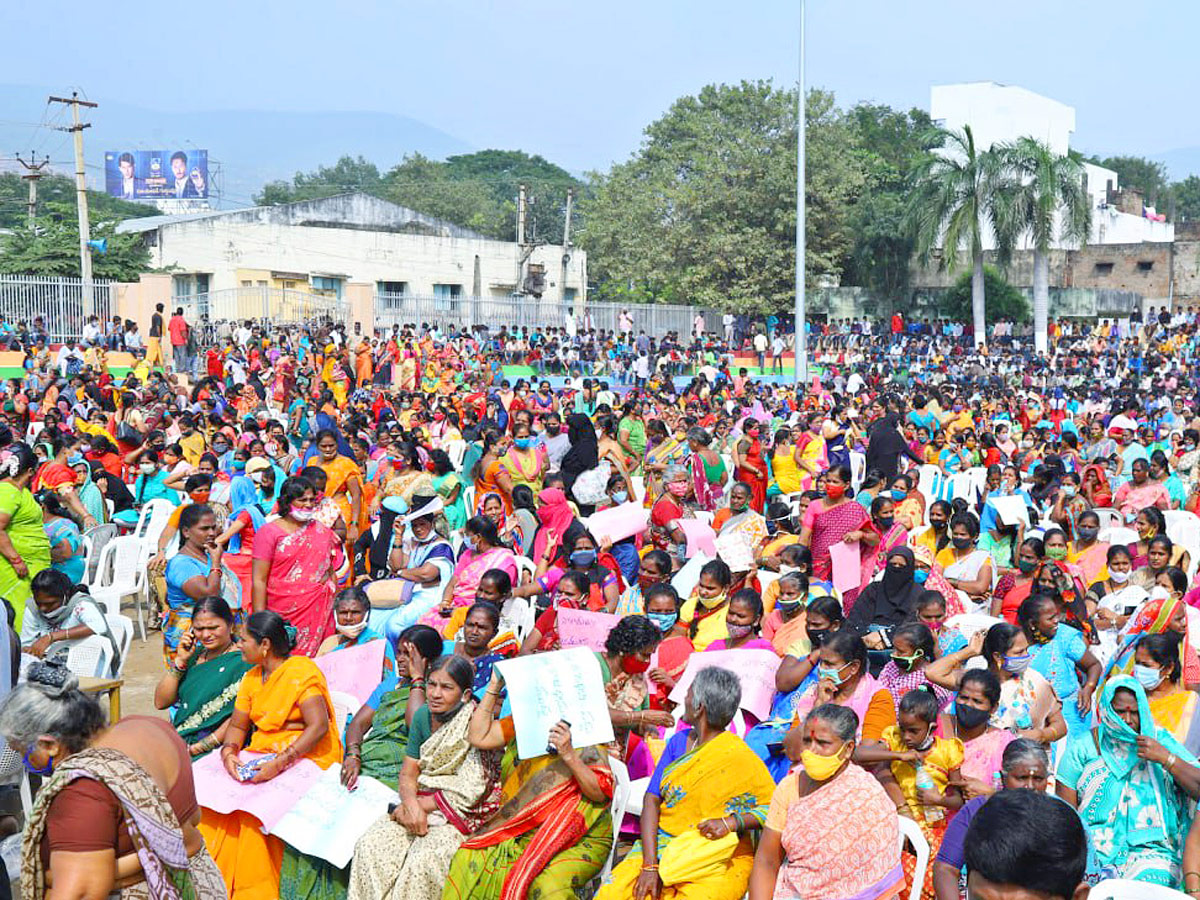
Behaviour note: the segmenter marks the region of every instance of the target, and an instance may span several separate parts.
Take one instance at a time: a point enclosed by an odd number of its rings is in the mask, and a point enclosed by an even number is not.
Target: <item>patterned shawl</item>
[[[420,747],[420,773],[417,782],[419,796],[432,796],[438,809],[461,834],[469,835],[490,819],[498,809],[501,795],[499,756],[495,751],[482,751],[472,748],[466,737],[474,702],[463,703],[453,718],[438,728]]]

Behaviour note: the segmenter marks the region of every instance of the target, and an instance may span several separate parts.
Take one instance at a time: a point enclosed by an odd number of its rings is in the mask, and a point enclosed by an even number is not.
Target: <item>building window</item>
[[[315,275],[311,277],[311,285],[312,289],[315,293],[336,298],[340,300],[342,296],[343,279],[338,278]]]
[[[1153,261],[1138,261],[1137,266],[1138,270],[1142,272],[1147,272],[1152,271],[1154,265]]]
[[[433,284],[433,291],[436,310],[441,311],[457,312],[462,295],[462,284]]]
[[[408,293],[408,282],[386,281],[379,281],[377,284],[377,293],[387,295],[404,295]]]
[[[1094,274],[1099,275],[1108,275],[1112,273],[1114,266],[1113,262],[1096,262],[1094,266]]]

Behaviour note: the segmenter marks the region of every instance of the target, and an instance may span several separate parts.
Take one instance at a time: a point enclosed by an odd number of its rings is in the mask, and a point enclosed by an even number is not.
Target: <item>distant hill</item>
[[[100,107],[85,118],[93,124],[84,134],[89,187],[102,190],[104,153],[109,150],[198,148],[209,150],[209,160],[221,163],[225,206],[245,206],[267,181],[290,178],[298,171],[308,171],[348,153],[365,157],[384,170],[400,162],[405,154],[417,152],[436,159],[477,149],[463,141],[416,119],[388,113],[219,110],[189,113],[154,110],[93,96]],[[41,122],[48,94],[64,95],[65,89],[0,84],[0,156],[28,155],[33,128],[11,122]],[[40,154],[50,152],[57,172],[71,174],[72,150],[68,134],[35,135]]]

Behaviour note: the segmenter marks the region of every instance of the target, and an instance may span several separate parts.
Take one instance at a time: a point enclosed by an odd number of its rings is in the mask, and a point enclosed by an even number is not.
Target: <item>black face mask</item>
[[[964,550],[970,547],[972,542],[971,538],[952,537],[952,542],[955,548],[960,550]]]
[[[967,730],[973,730],[985,724],[990,719],[990,711],[956,703],[955,716],[960,727]]]
[[[827,636],[831,633],[832,629],[807,629],[806,633],[813,649],[819,648]]]

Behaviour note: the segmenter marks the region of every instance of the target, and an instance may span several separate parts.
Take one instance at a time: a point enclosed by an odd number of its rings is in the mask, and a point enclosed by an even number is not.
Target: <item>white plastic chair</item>
[[[1101,531],[1109,528],[1120,527],[1123,523],[1123,518],[1119,510],[1105,507],[1106,508],[1097,508],[1093,510],[1099,519]]]
[[[1118,526],[1100,530],[1099,539],[1102,541],[1111,544],[1130,544],[1139,540],[1138,532],[1134,529]]]
[[[634,496],[630,499],[638,501],[642,501],[645,496],[645,480],[644,476],[630,476],[633,487]]]
[[[949,618],[945,623],[945,628],[957,630],[968,639],[977,632],[986,630],[996,624],[1003,623],[1004,619],[981,613],[963,613]]]
[[[630,787],[630,781],[627,767],[622,761],[610,756],[608,760],[610,767],[615,779],[615,784],[611,806],[613,841],[608,857],[599,877],[601,885],[608,880],[611,873],[618,841],[620,828],[626,811]]]
[[[134,623],[130,618],[122,614],[107,614],[105,618],[118,645],[119,661],[116,674],[119,678],[123,672],[128,656],[133,637]]]
[[[534,561],[524,556],[518,555],[514,557],[517,571],[517,585],[527,583],[524,577],[527,573],[531,582],[535,576],[537,566]]]
[[[330,691],[330,697],[333,704],[333,713],[339,735],[343,733],[346,725],[359,709],[361,705],[353,695],[342,691]]]
[[[90,588],[91,596],[111,615],[120,613],[121,601],[127,596],[134,594],[141,640],[146,641],[142,594],[146,577],[146,545],[140,538],[130,535],[113,538],[104,549],[98,568],[96,581]]]
[[[108,672],[111,647],[107,637],[100,635],[92,635],[74,643],[67,649],[66,666],[71,672],[80,677],[106,676]]]
[[[101,556],[108,543],[117,537],[119,532],[118,526],[112,522],[92,527],[83,536],[85,547],[85,558],[86,562],[84,579],[83,583],[89,585],[93,583],[97,577]]]
[[[645,794],[652,776],[648,776],[632,781],[630,784],[625,813],[628,815],[640,816],[643,809]]]
[[[1177,539],[1175,535],[1179,532],[1181,526],[1189,524],[1193,525],[1196,529],[1200,529],[1200,517],[1193,513],[1185,510],[1164,510],[1163,515],[1167,525],[1167,532],[1173,541]]]
[[[144,540],[156,549],[158,540],[176,506],[166,499],[156,499],[147,502],[143,505],[133,535]]]
[[[866,473],[866,462],[865,455],[856,451],[851,451],[849,455],[850,462],[852,486],[857,493]]]
[[[508,603],[519,604],[515,609],[516,613],[515,617],[514,634],[518,642],[522,644],[532,631],[536,622],[537,614],[535,598],[513,598]]]
[[[1187,900],[1189,895],[1164,886],[1153,885],[1145,882],[1123,879],[1106,879],[1094,886],[1089,893],[1089,900]]]
[[[466,442],[461,440],[448,441],[444,443],[443,448],[447,454],[451,463],[456,471],[461,469],[467,446]]]
[[[906,841],[911,845],[916,856],[916,863],[912,878],[912,886],[909,896],[909,900],[918,900],[921,896],[925,875],[930,859],[930,847],[916,822],[904,816],[898,816],[900,849],[902,853]]]

